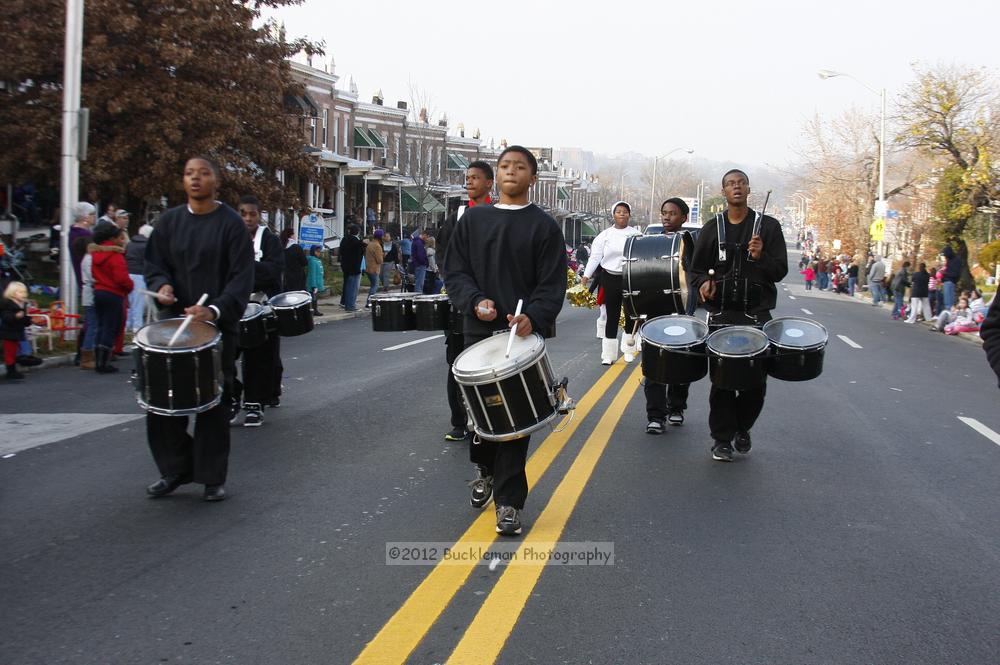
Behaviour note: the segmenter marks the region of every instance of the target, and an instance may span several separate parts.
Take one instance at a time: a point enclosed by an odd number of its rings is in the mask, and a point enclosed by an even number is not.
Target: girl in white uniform
[[[618,348],[617,334],[622,305],[622,276],[624,247],[628,237],[642,234],[636,227],[629,226],[630,216],[630,205],[624,201],[617,201],[612,208],[614,225],[601,232],[594,240],[582,281],[586,286],[600,266],[601,270],[600,283],[604,290],[606,317],[602,342],[602,364],[609,365],[616,361]],[[634,323],[626,313],[626,328],[622,346],[634,347],[634,340],[631,334]]]

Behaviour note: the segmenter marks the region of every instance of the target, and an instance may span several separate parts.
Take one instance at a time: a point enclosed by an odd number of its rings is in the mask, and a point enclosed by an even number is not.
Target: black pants
[[[453,428],[466,428],[468,418],[459,386],[452,372],[452,366],[455,360],[465,347],[463,335],[446,332],[446,358],[448,366],[447,387],[447,395],[451,416],[450,421]]]
[[[670,411],[684,411],[687,407],[687,400],[690,384],[682,384],[668,385],[651,381],[646,378],[644,388],[644,392],[646,400],[647,419],[663,422]]]
[[[721,442],[731,442],[738,431],[749,432],[760,414],[764,405],[766,390],[766,384],[760,388],[753,390],[735,391],[719,389],[712,387],[710,393],[710,406],[709,423],[712,439]]]
[[[603,272],[601,279],[601,285],[604,290],[604,301],[607,318],[605,328],[605,338],[612,339],[616,338],[621,315],[623,299],[622,288],[622,276]],[[626,313],[625,320],[625,334],[633,334],[634,320]]]
[[[280,394],[282,367],[280,356],[280,337],[275,332],[262,344],[253,348],[237,350],[237,355],[242,356],[242,383],[234,378],[234,398],[238,401],[242,395],[243,402],[263,405],[273,403]]]
[[[111,292],[100,290],[94,290],[94,305],[97,317],[97,328],[96,345],[110,348],[114,348],[122,322],[124,298]]]
[[[146,421],[148,442],[155,462],[162,476],[178,475],[191,477],[193,482],[208,485],[222,484],[226,481],[230,446],[229,408],[231,403],[235,369],[236,333],[223,332],[221,358],[224,378],[222,400],[218,406],[195,416],[194,437],[187,433],[189,417],[165,416],[147,413]]]
[[[530,435],[511,441],[500,442],[492,441],[480,441],[476,436],[470,446],[470,458],[472,462],[484,468],[487,474],[493,476],[493,497],[496,506],[510,506],[519,510],[523,509],[528,490],[525,468]],[[466,348],[488,337],[484,335],[467,335],[464,338]]]

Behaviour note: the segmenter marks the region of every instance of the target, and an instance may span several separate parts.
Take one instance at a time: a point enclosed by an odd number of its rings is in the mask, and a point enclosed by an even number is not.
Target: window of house
[[[328,141],[329,135],[328,129],[329,119],[329,111],[328,107],[323,109],[322,130],[322,147],[325,148],[329,145]]]
[[[398,135],[397,135],[394,141],[394,168],[398,170],[400,161],[399,157],[400,149],[400,139]]]

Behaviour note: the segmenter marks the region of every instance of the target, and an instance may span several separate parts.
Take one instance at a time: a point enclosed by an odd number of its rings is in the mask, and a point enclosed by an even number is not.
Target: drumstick
[[[182,323],[168,342],[168,346],[173,346],[175,342],[186,329],[194,318],[193,314],[187,315]],[[208,300],[208,294],[204,293],[195,305],[198,306],[202,306]]]
[[[509,356],[516,333],[517,326],[516,325],[511,328],[505,355],[505,358],[509,358]],[[523,299],[519,299],[517,304],[515,313],[514,314],[514,318],[518,317],[521,313],[522,308],[523,304]]]
[[[167,300],[170,296],[156,292],[151,291],[143,289],[138,289],[137,291],[142,294],[148,296],[153,297],[160,300]]]

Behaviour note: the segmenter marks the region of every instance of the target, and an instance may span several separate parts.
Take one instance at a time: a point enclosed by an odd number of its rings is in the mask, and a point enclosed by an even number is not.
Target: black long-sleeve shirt
[[[218,327],[228,332],[235,332],[254,285],[254,259],[252,245],[247,238],[247,230],[239,214],[225,204],[221,204],[213,212],[201,215],[192,214],[186,205],[171,208],[161,216],[148,242],[145,257],[145,279],[150,290],[157,291],[167,283],[173,287],[177,302],[167,308],[173,315],[180,316],[185,308],[196,304],[203,292],[209,295],[206,305],[219,308]]]
[[[711,278],[717,281],[730,278],[734,262],[740,273],[740,280],[748,281],[748,288],[744,289],[742,284],[730,282],[718,286],[715,298],[705,304],[710,312],[735,311],[759,314],[769,312],[776,306],[777,292],[775,284],[784,278],[788,272],[786,247],[780,223],[766,214],[761,217],[760,234],[763,244],[761,256],[755,261],[747,257],[747,247],[751,238],[756,214],[751,208],[742,222],[736,225],[729,223],[728,208],[723,214],[725,233],[726,261],[719,261],[718,226],[716,218],[711,218],[706,221],[696,242],[689,278],[698,289],[709,278],[708,269],[715,269],[715,275]],[[731,295],[734,288],[740,299],[736,301],[725,297]],[[748,294],[750,298],[749,304],[745,298]]]
[[[444,266],[446,288],[451,300],[464,314],[464,329],[467,334],[488,334],[508,327],[507,316],[515,313],[518,299],[524,299],[522,313],[527,315],[535,331],[547,337],[552,335],[557,316],[563,305],[567,281],[567,264],[564,238],[555,220],[533,203],[523,208],[514,210],[488,206],[476,206],[467,210],[455,228],[450,240]],[[497,318],[491,322],[483,322],[475,316],[474,307],[484,299],[494,300]]]
[[[283,273],[285,269],[285,255],[278,237],[265,227],[261,239],[261,258],[254,263],[254,292],[264,292],[269,298],[283,291]],[[250,238],[251,248],[253,245],[253,237],[251,234]]]

